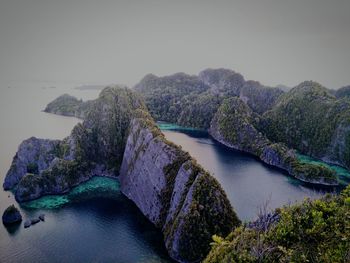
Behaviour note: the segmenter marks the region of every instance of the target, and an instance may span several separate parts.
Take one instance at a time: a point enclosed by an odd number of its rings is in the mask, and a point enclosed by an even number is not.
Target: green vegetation
[[[271,108],[277,99],[282,93],[280,89],[266,87],[257,82],[249,81],[245,81],[241,75],[230,70],[220,69],[215,70],[209,69],[203,71],[197,76],[192,76],[182,73],[178,73],[170,76],[160,77],[151,74],[144,77],[134,88],[137,91],[143,96],[152,116],[158,121],[164,121],[180,125],[186,127],[208,129],[211,121],[215,113],[224,99],[241,95],[250,107],[255,111],[261,113]]]
[[[271,224],[267,224],[267,228],[260,228],[246,224],[237,228],[225,238],[217,236],[213,237],[212,249],[204,262],[209,263],[218,262],[222,263],[227,262],[350,262],[350,185],[339,195],[333,195],[327,194],[322,199],[312,201],[307,199],[303,203],[284,207],[275,211],[277,215],[278,221]],[[270,217],[266,214],[260,216],[265,219]]]
[[[288,146],[297,150],[304,154],[319,158],[325,158],[332,162],[334,162],[346,167],[350,168],[350,145],[349,141],[350,133],[350,101],[344,99],[338,100],[328,92],[328,90],[317,83],[308,81],[302,83],[285,94],[281,96],[278,102],[274,108],[263,115],[263,120],[261,123],[261,127],[267,137],[274,141],[286,143]]]
[[[208,116],[206,116],[207,112],[215,113],[215,108],[213,111],[212,107],[216,104],[210,103],[208,105],[208,100],[211,102],[216,99],[208,96],[199,99],[198,95],[210,88],[210,87],[201,82],[196,76],[191,76],[183,73],[179,73],[173,75],[159,78],[153,75],[148,75],[143,78],[140,83],[133,88],[143,96],[152,116],[159,121],[165,121],[191,127],[200,128],[208,128],[211,119],[207,120]],[[202,115],[191,115],[196,118],[187,118],[186,114],[192,114],[192,110],[201,110]],[[195,109],[193,106],[198,104],[208,107],[208,109],[199,108]]]

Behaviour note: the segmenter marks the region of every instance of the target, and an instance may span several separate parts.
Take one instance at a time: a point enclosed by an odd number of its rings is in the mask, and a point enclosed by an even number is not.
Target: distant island
[[[299,153],[350,169],[350,101],[346,95],[347,89],[336,96],[323,86],[313,81],[306,81],[287,91],[274,87],[265,86],[256,81],[248,81],[240,74],[228,69],[207,69],[196,75],[188,75],[183,72],[161,78],[149,73],[132,89],[118,86],[104,88],[97,99],[84,102],[65,93],[46,106],[45,112],[81,118],[84,123],[77,124],[69,136],[62,140],[46,140],[32,137],[22,142],[5,179],[4,186],[6,190],[13,189],[18,202],[32,200],[45,195],[66,193],[75,186],[95,176],[106,176],[120,179],[121,190],[163,234],[165,246],[173,259],[179,262],[288,262],[312,261],[319,262],[340,262],[349,257],[350,187],[345,188],[340,195],[326,195],[322,199],[313,201],[307,200],[300,204],[279,208],[274,211],[261,210],[255,222],[241,223],[219,183],[186,152],[166,139],[153,120],[164,121],[190,128],[206,129],[214,139],[227,147],[249,153],[267,164],[284,170],[297,179],[312,185],[335,186],[340,185],[336,172],[328,166],[301,160]]]

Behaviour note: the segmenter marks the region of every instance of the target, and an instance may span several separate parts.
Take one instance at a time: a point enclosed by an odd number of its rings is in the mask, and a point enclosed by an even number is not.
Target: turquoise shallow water
[[[193,128],[189,127],[186,127],[171,123],[160,121],[156,123],[158,124],[157,125],[161,130],[165,131],[169,130],[170,131],[176,131],[176,130],[180,131],[184,131],[201,132],[206,133],[206,131],[202,129]]]
[[[40,209],[56,209],[61,207],[71,202],[75,202],[89,199],[98,197],[113,198],[118,196],[119,190],[119,184],[118,180],[110,178],[102,177],[94,177],[86,182],[85,182],[74,188],[68,193],[63,195],[55,195],[45,196],[36,200],[35,200],[21,204],[21,206],[25,208]]]
[[[336,172],[336,175],[341,184],[346,185],[350,183],[350,171],[340,166],[335,165],[326,163],[320,160],[313,158],[312,157],[300,154],[297,154],[298,159],[302,162],[305,163],[310,163],[315,164],[322,165],[331,169]]]

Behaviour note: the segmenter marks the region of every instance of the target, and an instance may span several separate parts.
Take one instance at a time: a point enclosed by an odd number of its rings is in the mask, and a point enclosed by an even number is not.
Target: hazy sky
[[[188,1],[149,1],[59,0],[0,0],[0,81],[50,81],[80,83],[122,83],[133,85],[148,73],[164,75],[181,71],[194,74],[205,68],[227,67],[242,73],[246,79],[258,80],[267,85],[285,84],[293,86],[304,80],[315,80],[330,88],[337,88],[350,84],[350,0],[254,0],[208,1],[204,0]]]

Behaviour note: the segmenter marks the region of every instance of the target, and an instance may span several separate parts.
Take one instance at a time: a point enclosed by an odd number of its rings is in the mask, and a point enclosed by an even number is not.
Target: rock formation
[[[218,233],[227,234],[229,230],[238,225],[239,221],[232,209],[226,195],[217,181],[195,162],[190,155],[179,147],[166,140],[151,118],[147,113],[139,111],[139,116],[132,121],[120,173],[121,191],[136,204],[147,218],[162,230],[167,250],[172,258],[181,262],[194,262],[204,257],[209,250],[209,243],[213,234]]]
[[[5,210],[2,216],[2,220],[4,225],[9,225],[19,223],[22,221],[22,217],[18,209],[13,205],[11,205]]]

